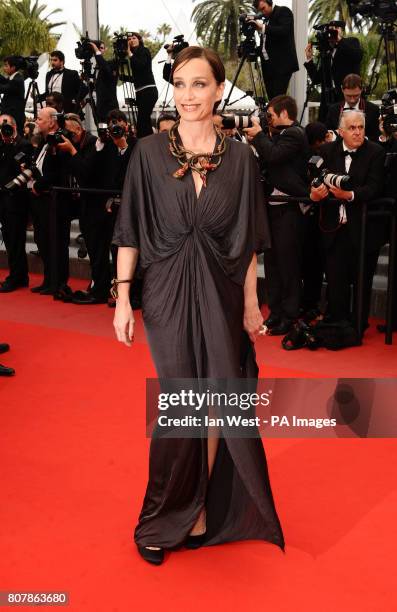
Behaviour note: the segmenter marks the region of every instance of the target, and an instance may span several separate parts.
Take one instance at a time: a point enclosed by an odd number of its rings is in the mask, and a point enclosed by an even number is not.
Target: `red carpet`
[[[0,510],[0,590],[69,591],[71,611],[215,611],[234,610],[305,611],[391,611],[396,609],[395,563],[397,499],[396,483],[397,445],[395,440],[326,439],[322,440],[265,440],[272,484],[287,543],[285,556],[277,547],[261,542],[245,542],[171,554],[161,568],[149,566],[138,557],[131,537],[146,485],[148,441],[145,437],[144,393],[146,377],[155,375],[139,316],[136,342],[131,351],[113,340],[112,311],[105,306],[83,307],[54,303],[52,299],[23,290],[0,297],[0,341],[9,341],[13,348],[0,361],[17,369],[15,379],[0,378],[1,475],[2,491]],[[257,347],[262,376],[397,376],[397,346],[386,347],[381,337],[370,330],[363,347],[339,352],[282,351],[277,338],[262,338]]]

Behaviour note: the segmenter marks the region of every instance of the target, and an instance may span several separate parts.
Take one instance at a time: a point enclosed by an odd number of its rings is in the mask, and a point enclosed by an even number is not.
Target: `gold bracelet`
[[[112,278],[112,283],[110,291],[111,295],[114,299],[118,299],[119,295],[118,294],[118,284],[123,283],[131,283],[132,281],[132,279],[124,280],[119,280],[114,278],[113,280]]]

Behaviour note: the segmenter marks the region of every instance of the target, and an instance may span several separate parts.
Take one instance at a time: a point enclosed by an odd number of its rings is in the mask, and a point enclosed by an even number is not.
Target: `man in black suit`
[[[4,58],[4,71],[7,77],[0,75],[0,94],[3,94],[0,106],[0,113],[6,115],[11,115],[16,121],[18,133],[22,136],[25,118],[25,99],[24,78],[18,71],[20,67],[20,61],[18,57],[14,56],[9,56]]]
[[[293,73],[299,70],[299,66],[296,52],[294,34],[294,20],[292,11],[287,7],[273,6],[273,0],[254,0],[253,6],[267,18],[264,24],[261,20],[256,20],[256,26],[261,36],[260,41],[262,70],[267,93],[269,100],[287,92],[290,80]]]
[[[28,215],[28,194],[25,186],[14,186],[13,190],[0,192],[0,220],[3,238],[8,258],[9,273],[5,280],[0,283],[0,293],[9,293],[21,287],[27,287],[29,283],[27,259],[25,250],[26,240],[26,230]],[[17,134],[15,119],[8,115],[0,115],[0,187],[4,187],[16,178],[21,172],[20,166],[14,157],[19,153],[28,153],[32,150],[31,145]]]
[[[345,190],[332,186],[328,188],[323,184],[319,187],[312,187],[310,196],[313,201],[321,202],[321,228],[323,232],[328,286],[328,301],[327,314],[330,321],[334,322],[349,321],[356,325],[355,317],[350,308],[350,283],[355,293],[357,282],[357,265],[360,242],[361,222],[361,204],[373,200],[382,194],[385,154],[381,146],[365,139],[365,115],[359,111],[346,111],[342,115],[339,129],[342,139],[323,145],[320,150],[326,166],[330,171],[351,176],[352,190]],[[368,221],[363,321],[364,329],[368,324],[372,283],[376,267],[379,244],[383,236],[378,222]],[[335,199],[327,199],[331,193]]]
[[[108,113],[112,110],[119,108],[117,96],[118,66],[116,60],[108,61],[102,56],[107,51],[103,41],[97,41],[97,44],[93,42],[90,43],[95,53],[96,67],[97,72],[95,89],[96,95],[96,113],[98,122],[106,122]]]
[[[379,106],[368,101],[362,96],[363,90],[363,83],[361,77],[357,74],[349,74],[344,79],[342,85],[342,90],[344,101],[332,105],[328,108],[328,112],[326,120],[326,125],[329,130],[337,130],[339,126],[341,114],[347,110],[359,110],[365,113],[366,121],[366,136],[371,140],[378,142],[380,134],[379,125]]]
[[[283,335],[288,332],[293,322],[298,318],[301,298],[303,214],[299,203],[272,202],[270,195],[268,211],[272,240],[272,248],[265,255],[265,274],[269,306],[271,313],[266,323],[272,335]],[[267,177],[270,187],[271,195],[309,197],[309,187],[307,175],[307,161],[309,157],[309,149],[305,132],[297,122],[297,105],[293,98],[283,95],[270,100],[267,113],[271,136],[265,135],[256,119],[252,119],[254,126],[244,130],[259,156],[261,163],[267,168]]]
[[[335,37],[328,41],[328,46],[321,55],[319,62],[316,64],[313,59],[313,46],[310,42],[306,47],[305,51],[307,60],[304,65],[313,84],[321,84],[321,101],[319,117],[319,121],[325,121],[327,114],[329,105],[343,100],[342,87],[343,79],[349,74],[360,74],[360,68],[363,52],[358,39],[353,37],[345,38],[343,28],[336,25],[331,25],[329,30],[335,30]]]
[[[50,58],[52,69],[46,75],[46,91],[40,98],[43,102],[47,96],[54,92],[58,92],[62,94],[64,98],[64,111],[67,113],[76,111],[76,102],[79,98],[80,89],[82,85],[79,75],[77,71],[68,69],[64,67],[65,59],[63,52],[56,50],[50,54]]]

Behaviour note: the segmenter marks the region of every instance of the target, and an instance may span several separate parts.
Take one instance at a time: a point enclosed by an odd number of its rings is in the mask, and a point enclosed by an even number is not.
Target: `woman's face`
[[[129,42],[131,47],[138,47],[140,43],[139,39],[134,35],[129,38]]]
[[[214,104],[222,99],[224,88],[224,83],[218,84],[216,81],[209,64],[205,59],[198,58],[188,61],[177,68],[173,75],[174,93],[174,98],[176,106],[181,118],[186,121],[201,121],[210,118],[212,121]]]

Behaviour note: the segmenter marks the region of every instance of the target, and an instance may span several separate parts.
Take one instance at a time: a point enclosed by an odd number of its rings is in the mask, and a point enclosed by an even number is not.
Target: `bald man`
[[[332,186],[328,188],[325,184],[316,188],[312,187],[310,197],[315,202],[322,202],[321,226],[326,259],[326,269],[328,284],[328,300],[327,315],[331,322],[349,321],[356,325],[355,313],[350,310],[350,283],[353,283],[354,295],[357,282],[357,267],[361,227],[361,204],[372,200],[382,195],[385,154],[381,146],[365,138],[365,115],[359,111],[347,111],[342,113],[339,128],[341,139],[320,147],[320,154],[324,160],[325,166],[331,172],[351,176],[351,189],[345,190]],[[369,219],[367,226],[366,269],[364,299],[363,325],[364,329],[368,326],[372,281],[375,272],[378,254],[383,235],[381,226],[377,220]]]
[[[36,122],[36,127],[43,139],[42,146],[38,148],[35,163],[40,176],[36,177],[32,185],[32,197],[31,204],[35,234],[35,239],[43,264],[44,277],[41,284],[30,291],[44,295],[55,294],[60,291],[71,291],[67,284],[69,273],[69,263],[70,213],[68,209],[68,200],[59,196],[57,200],[56,233],[57,250],[56,258],[54,258],[51,250],[51,241],[54,237],[51,231],[51,198],[49,190],[52,185],[61,185],[62,160],[63,154],[57,151],[56,147],[50,146],[47,142],[48,135],[54,133],[59,127],[56,116],[56,108],[46,107],[39,110]],[[54,270],[54,259],[56,260],[56,269]]]

